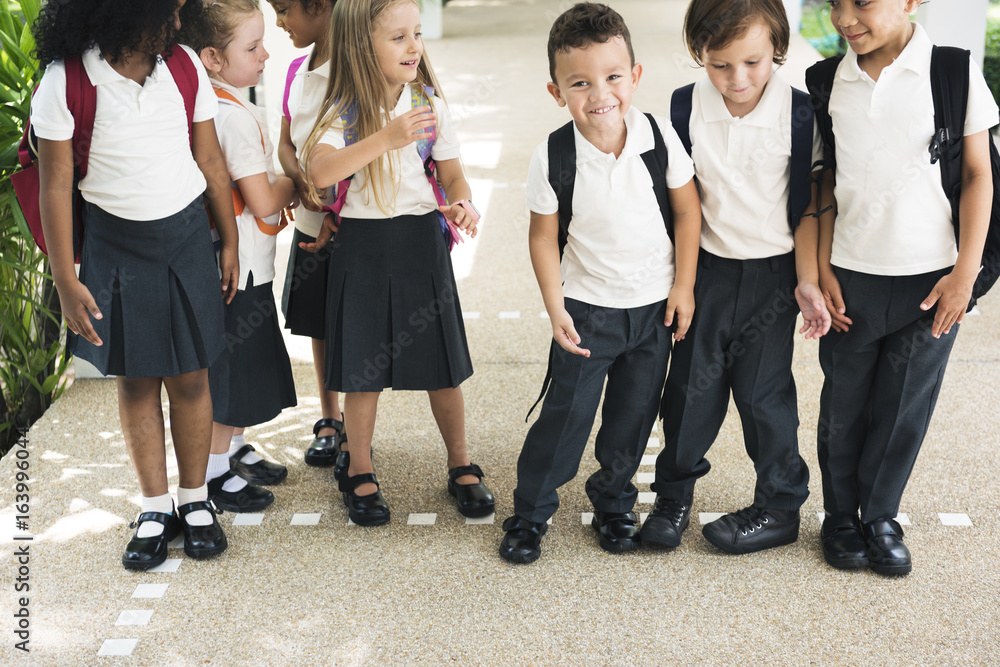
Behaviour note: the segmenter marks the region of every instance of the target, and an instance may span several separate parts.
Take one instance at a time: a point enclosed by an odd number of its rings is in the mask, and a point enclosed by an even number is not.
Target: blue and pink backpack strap
[[[417,142],[417,150],[423,163],[425,174],[432,188],[439,206],[447,205],[446,195],[436,176],[436,164],[432,157],[432,149],[437,137],[435,126],[425,133],[426,137]],[[411,86],[411,108],[416,108],[422,106],[432,106],[431,99],[434,94],[434,88],[426,86]],[[463,241],[461,237],[453,223],[449,220],[439,210],[439,217],[443,234],[450,250],[458,243]]]
[[[285,118],[290,122],[291,116],[288,104],[291,86],[298,71],[302,64],[308,56],[302,56],[292,61],[287,72],[283,96],[282,108]]]

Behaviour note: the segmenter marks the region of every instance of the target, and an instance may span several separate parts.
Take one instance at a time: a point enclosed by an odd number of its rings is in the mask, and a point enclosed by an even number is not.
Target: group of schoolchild
[[[752,504],[704,525],[704,538],[725,553],[744,554],[796,542],[810,475],[797,444],[797,398],[791,367],[797,315],[805,338],[817,338],[824,377],[817,434],[825,513],[821,534],[824,557],[832,567],[905,575],[912,562],[895,516],[938,395],[951,348],[979,270],[992,201],[989,131],[999,114],[978,67],[970,62],[958,241],[939,169],[927,156],[935,126],[930,79],[932,43],[911,17],[920,0],[830,0],[831,22],[851,47],[842,61],[818,63],[807,76],[813,99],[789,86],[774,70],[785,61],[790,32],[782,0],[692,0],[685,17],[684,42],[707,77],[673,93],[669,118],[641,113],[630,104],[641,76],[624,19],[605,4],[578,3],[557,18],[548,36],[549,92],[573,117],[535,150],[528,171],[529,253],[553,332],[539,415],[528,431],[517,465],[514,515],[504,521],[499,555],[512,563],[533,563],[559,503],[557,489],[575,477],[603,396],[595,453],[600,468],[585,481],[599,544],[610,553],[679,545],[690,520],[695,482],[710,470],[705,456],[719,433],[732,395],[757,477]],[[293,218],[294,233],[281,306],[290,332],[310,338],[322,412],[305,462],[332,468],[350,519],[363,527],[385,524],[391,518],[370,458],[380,390],[425,390],[447,451],[448,488],[461,515],[492,515],[496,501],[467,453],[462,382],[473,373],[449,251],[478,221],[449,112],[421,42],[419,6],[412,0],[268,0],[295,47],[312,49],[287,72],[278,153],[284,176],[275,175],[265,117],[239,90],[257,83],[265,65],[264,21],[256,0],[72,0],[45,5],[35,32],[45,73],[33,100],[31,124],[38,140],[42,221],[72,352],[117,379],[122,430],[142,491],[142,509],[122,559],[126,568],[146,569],[164,561],[168,541],[182,532],[189,557],[214,556],[228,547],[215,510],[256,511],[268,506],[287,471],[245,444],[242,429],[271,420],[297,400],[272,293],[276,234]],[[74,271],[74,116],[65,91],[81,73],[97,90],[87,173],[79,182],[83,224],[79,279]],[[633,509],[639,491],[632,482],[659,414],[665,443],[656,460],[655,505],[641,526]],[[176,505],[168,490],[160,389],[166,388],[179,478]],[[187,101],[169,59],[193,60],[196,96]],[[433,305],[436,318],[414,327],[410,314]]]

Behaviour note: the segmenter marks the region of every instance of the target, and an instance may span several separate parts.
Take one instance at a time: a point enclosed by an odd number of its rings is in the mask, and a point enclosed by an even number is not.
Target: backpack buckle
[[[928,149],[930,154],[930,160],[931,164],[935,164],[944,157],[945,146],[951,142],[950,132],[948,128],[940,128],[933,135]]]

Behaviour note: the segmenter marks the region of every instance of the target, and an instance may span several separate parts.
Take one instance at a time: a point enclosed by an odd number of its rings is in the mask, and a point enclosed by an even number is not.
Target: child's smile
[[[404,85],[415,80],[423,48],[420,29],[420,18],[419,9],[414,2],[401,2],[385,10],[373,27],[372,37],[380,69],[385,77],[391,91],[395,92]]]
[[[901,53],[912,33],[910,22],[910,14],[917,9],[920,0],[829,0],[831,11],[831,22],[839,34],[844,37],[853,51],[860,56],[878,56],[884,53],[886,64]]]

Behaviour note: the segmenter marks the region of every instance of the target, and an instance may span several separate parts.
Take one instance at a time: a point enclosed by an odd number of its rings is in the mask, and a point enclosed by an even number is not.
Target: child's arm
[[[90,291],[77,277],[74,266],[72,193],[73,189],[74,168],[72,140],[58,141],[38,139],[39,166],[40,214],[54,282],[59,296],[61,309],[69,330],[83,337],[96,346],[101,346],[102,342],[90,322],[90,316],[102,320],[102,315]]]
[[[260,173],[241,178],[236,181],[245,202],[252,214],[259,218],[266,218],[279,212],[296,200],[296,187],[294,181],[286,176],[279,176],[273,184],[269,181],[267,173]]]
[[[453,203],[449,205],[439,207],[441,212],[460,229],[473,238],[477,235],[477,222],[466,209],[454,202],[471,199],[471,189],[466,179],[459,159],[437,161],[437,175],[444,190],[448,201]]]
[[[558,214],[540,214],[533,211],[530,213],[529,236],[529,249],[532,265],[550,321],[555,341],[566,351],[586,357],[590,356],[590,350],[579,347],[582,340],[575,328],[572,318],[566,310],[563,293],[558,244]]]
[[[684,340],[691,323],[695,307],[694,291],[700,242],[702,215],[697,187],[693,178],[679,188],[668,189],[670,203],[673,213],[675,256],[676,267],[674,283],[669,294],[664,324],[669,327],[676,321],[675,340]]]
[[[822,291],[819,286],[819,263],[818,259],[819,239],[819,222],[814,214],[818,210],[821,182],[817,180],[812,186],[812,199],[794,233],[794,245],[797,279],[795,294],[804,322],[798,333],[805,333],[805,338],[819,338],[827,333],[831,325],[831,316],[826,306]],[[821,173],[816,173],[817,178],[821,178]]]
[[[435,126],[436,118],[431,107],[424,106],[412,109],[396,117],[377,132],[355,143],[340,149],[324,143],[318,143],[311,153],[309,165],[310,175],[315,186],[320,189],[330,187],[356,173],[388,151],[402,148],[422,138],[424,130]]]
[[[226,294],[226,303],[230,303],[236,294],[239,280],[238,235],[232,200],[231,186],[226,164],[216,133],[214,119],[192,124],[193,155],[207,182],[205,197],[221,241],[220,262],[222,289]]]
[[[823,176],[820,201],[824,208],[830,206],[829,210],[822,214],[819,221],[818,256],[819,284],[831,317],[831,327],[837,332],[846,332],[853,323],[847,315],[840,285],[831,263],[834,228],[837,207],[834,197],[835,178],[832,171],[826,171]]]
[[[319,212],[321,209],[310,203],[307,198],[308,186],[300,169],[296,156],[296,149],[290,138],[290,125],[287,118],[282,117],[280,135],[277,151],[279,162],[285,175],[293,180],[300,202],[308,210]]]
[[[972,289],[981,267],[982,254],[988,229],[992,203],[992,176],[988,141],[992,141],[988,131],[983,131],[963,138],[962,186],[959,209],[961,223],[958,243],[959,253],[954,267],[949,274],[941,278],[919,307],[927,311],[937,303],[937,308],[931,334],[938,339],[942,333],[948,334],[955,323],[961,323],[971,299]]]

